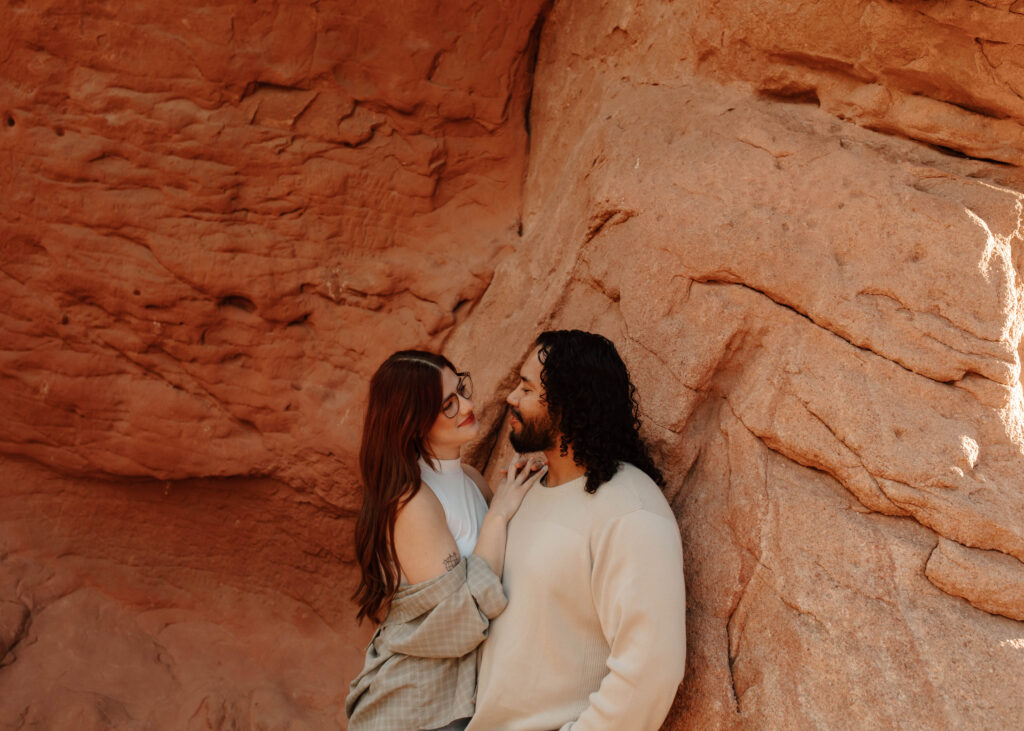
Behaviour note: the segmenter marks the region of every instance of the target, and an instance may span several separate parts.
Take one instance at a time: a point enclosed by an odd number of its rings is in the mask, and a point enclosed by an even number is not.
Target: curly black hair
[[[561,433],[560,452],[565,456],[572,447],[575,463],[587,470],[586,492],[593,493],[614,475],[620,462],[629,462],[647,474],[660,486],[665,486],[664,478],[651,459],[648,448],[638,433],[641,425],[635,387],[631,381],[628,370],[611,341],[601,335],[577,330],[544,331],[536,340],[542,366],[541,379],[549,413]]]

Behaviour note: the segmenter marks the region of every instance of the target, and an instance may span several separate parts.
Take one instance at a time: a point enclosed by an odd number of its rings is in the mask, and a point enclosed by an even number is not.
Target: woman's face
[[[478,436],[480,427],[475,417],[473,401],[459,394],[459,377],[449,367],[441,370],[442,390],[442,402],[438,408],[438,414],[426,437],[426,441],[432,453],[440,459],[454,459],[459,457],[459,450],[462,445],[471,441]],[[457,407],[457,411],[452,418],[445,414],[446,407],[450,412]]]

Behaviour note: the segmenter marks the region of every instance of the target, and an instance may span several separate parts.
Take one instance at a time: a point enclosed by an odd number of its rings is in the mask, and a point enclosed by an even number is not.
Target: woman
[[[346,705],[350,731],[369,729],[460,729],[472,714],[476,677],[476,653],[490,622],[507,604],[501,585],[507,524],[527,492],[547,470],[538,464],[516,459],[493,494],[478,470],[460,463],[460,448],[477,437],[480,429],[473,412],[472,383],[468,373],[459,373],[445,357],[422,351],[399,351],[386,360],[372,378],[359,458],[363,488],[363,501],[354,536],[362,580],[354,596],[359,606],[358,618],[367,617],[380,624],[367,650],[363,671],[352,683]]]

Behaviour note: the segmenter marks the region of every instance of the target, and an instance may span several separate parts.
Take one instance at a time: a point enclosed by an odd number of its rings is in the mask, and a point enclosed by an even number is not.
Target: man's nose
[[[506,398],[506,403],[514,407],[518,407],[519,397],[519,391],[518,387],[510,392]]]

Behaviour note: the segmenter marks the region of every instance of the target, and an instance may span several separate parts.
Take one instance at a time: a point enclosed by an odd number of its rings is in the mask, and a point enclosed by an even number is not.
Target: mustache
[[[518,410],[513,407],[509,407],[512,414],[514,416],[522,423],[524,422],[522,415]]]

